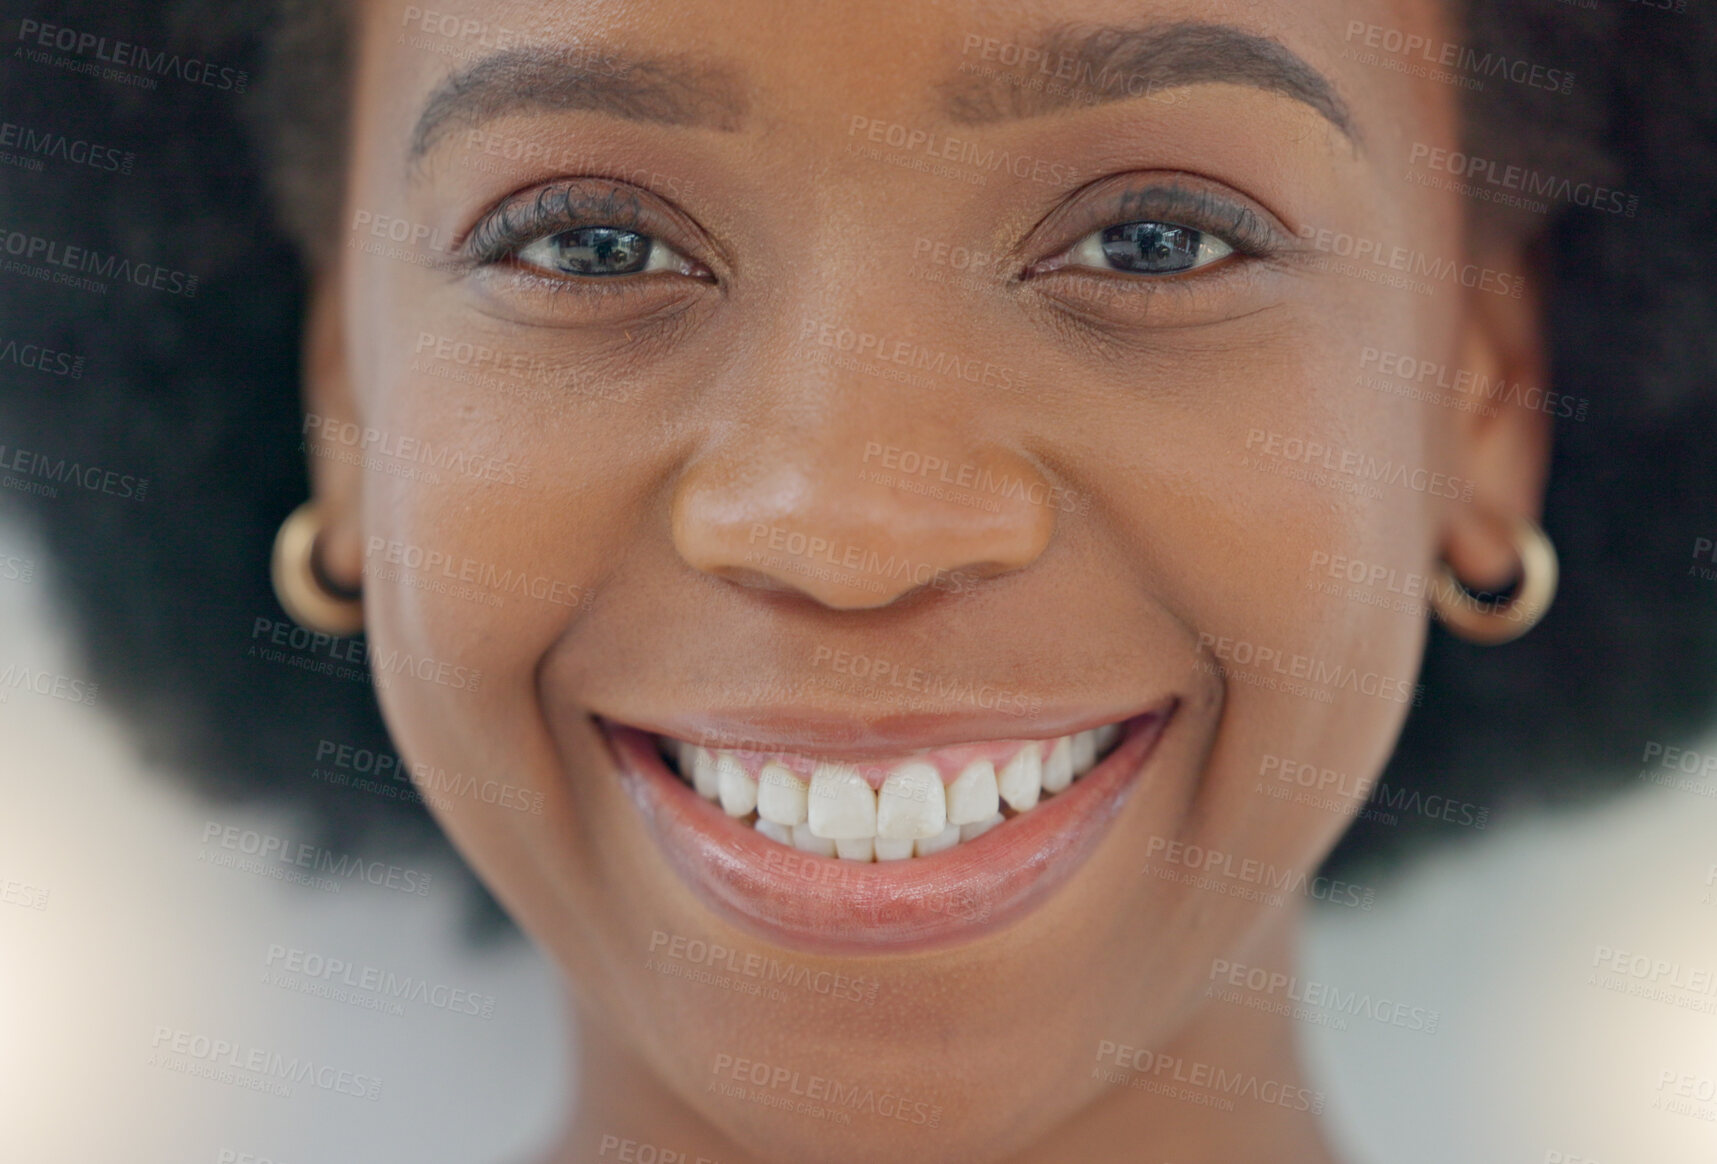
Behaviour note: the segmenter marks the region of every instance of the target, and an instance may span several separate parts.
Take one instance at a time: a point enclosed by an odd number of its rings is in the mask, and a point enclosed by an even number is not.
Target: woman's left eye
[[[1064,253],[1058,267],[1078,266],[1150,276],[1174,275],[1208,266],[1234,253],[1234,247],[1208,232],[1166,221],[1135,221],[1111,226],[1086,236]]]
[[[618,227],[597,225],[572,228],[537,238],[516,251],[516,260],[521,264],[557,275],[596,277],[621,276],[663,271],[692,275],[698,273],[698,265],[659,240],[637,231]]]

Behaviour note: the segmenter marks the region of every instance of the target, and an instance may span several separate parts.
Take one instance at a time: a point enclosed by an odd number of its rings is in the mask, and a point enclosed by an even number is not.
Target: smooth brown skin
[[[1332,1160],[1312,1115],[1241,1100],[1229,1113],[1092,1078],[1103,1039],[1291,1083],[1299,1079],[1289,1021],[1201,997],[1214,958],[1289,968],[1304,898],[1272,908],[1140,874],[1153,833],[1286,867],[1314,870],[1348,818],[1258,794],[1260,756],[1290,756],[1364,778],[1380,772],[1408,708],[1350,693],[1325,703],[1219,677],[1197,637],[1203,631],[1410,679],[1420,665],[1424,621],[1308,589],[1317,550],[1426,574],[1442,556],[1472,583],[1506,580],[1515,561],[1497,518],[1538,513],[1550,435],[1545,414],[1507,407],[1496,417],[1418,404],[1356,384],[1364,344],[1535,385],[1544,381],[1534,293],[1518,300],[1440,282],[1430,297],[1312,268],[1303,223],[1524,272],[1519,245],[1473,243],[1458,196],[1403,182],[1410,143],[1458,144],[1456,89],[1342,58],[1345,22],[1354,18],[1443,39],[1445,14],[1432,0],[1066,1],[1008,8],[948,3],[799,4],[753,0],[509,4],[449,1],[440,11],[624,52],[722,60],[748,96],[739,132],[639,124],[578,111],[514,112],[484,129],[676,179],[657,237],[712,269],[717,285],[664,274],[639,295],[551,295],[510,269],[458,275],[341,246],[315,297],[307,406],[313,412],[529,466],[523,486],[445,474],[437,485],[313,457],[329,572],[364,589],[371,645],[481,670],[476,692],[397,676],[382,696],[388,722],[406,758],[540,790],[542,816],[462,800],[437,814],[459,849],[564,974],[576,1014],[581,1084],[556,1161],[595,1160],[605,1134],[733,1164],[748,1161]],[[1020,924],[967,945],[909,956],[827,959],[774,947],[710,910],[670,871],[625,795],[587,713],[633,720],[676,709],[791,705],[859,717],[879,711],[811,666],[823,645],[1036,694],[1047,706],[1132,711],[1173,692],[1183,703],[1146,777],[1094,858]],[[1279,39],[1335,82],[1364,139],[1359,153],[1304,103],[1222,84],[995,126],[947,127],[935,98],[971,30],[1008,39],[1055,22],[1215,19]],[[958,289],[913,277],[920,237],[1038,262],[1111,223],[1085,180],[1180,173],[1275,214],[1288,232],[1281,254],[1124,292],[1092,315],[1042,277]],[[405,4],[365,0],[345,214],[390,214],[458,236],[508,193],[570,175],[550,164],[472,168],[462,129],[435,145],[414,181],[401,161],[423,99],[459,62],[402,40]],[[846,1127],[708,1091],[722,1053],[904,1093],[942,1108],[936,1129],[860,1114]],[[980,187],[849,154],[852,115],[933,128],[1077,167],[1083,190],[993,175]],[[794,991],[771,1001],[643,969],[656,930],[879,981],[870,1006]],[[856,481],[872,440],[1012,473],[1090,498],[1083,514],[1017,504],[993,513]],[[931,390],[822,364],[798,333],[807,318],[982,355],[1027,375],[1024,392],[948,380]],[[1387,485],[1377,500],[1246,468],[1250,429],[1308,438],[1472,480],[1470,504]],[[751,522],[859,543],[975,576],[959,593],[903,584],[880,591],[747,560]],[[509,597],[499,607],[361,576],[376,536],[587,587],[584,607]],[[413,370],[419,332],[479,343],[572,370],[575,386],[532,398]],[[1058,205],[1078,229],[1033,230]]]

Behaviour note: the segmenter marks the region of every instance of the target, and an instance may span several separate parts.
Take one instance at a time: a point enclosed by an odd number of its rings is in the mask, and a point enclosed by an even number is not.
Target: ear
[[[1545,406],[1549,362],[1542,327],[1542,281],[1526,244],[1515,242],[1486,246],[1474,259],[1495,270],[1526,273],[1520,298],[1475,288],[1468,292],[1458,368],[1474,374],[1473,411],[1460,413],[1456,426],[1457,457],[1473,487],[1470,503],[1453,503],[1444,532],[1443,553],[1461,583],[1475,590],[1502,591],[1519,577],[1519,563],[1508,528],[1513,518],[1539,519],[1549,465],[1552,434],[1552,416]]]
[[[317,565],[330,580],[353,592],[360,590],[363,570],[361,510],[363,480],[361,434],[362,427],[350,373],[340,280],[333,272],[317,274],[312,286],[303,348],[303,397],[306,414],[303,429],[313,495],[324,525],[316,546]]]

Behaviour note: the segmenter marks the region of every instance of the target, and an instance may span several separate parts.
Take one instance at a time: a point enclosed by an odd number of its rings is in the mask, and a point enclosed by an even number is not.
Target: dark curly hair
[[[5,336],[84,359],[78,378],[0,361],[0,444],[148,480],[143,496],[70,486],[53,498],[0,488],[46,542],[53,593],[79,631],[83,668],[134,731],[145,758],[221,800],[278,802],[307,809],[326,844],[442,844],[421,803],[357,792],[310,777],[328,743],[390,752],[387,733],[368,685],[249,657],[259,620],[283,619],[268,585],[268,551],[279,522],[308,492],[298,404],[299,341],[308,266],[336,239],[348,47],[339,0],[175,1],[117,6],[67,0],[0,25],[17,34],[32,19],[220,64],[215,82],[162,75],[153,89],[13,54],[0,78],[4,121],[134,155],[127,165],[0,166],[7,232],[152,263],[197,276],[194,297],[118,282],[105,295],[9,274],[0,281]],[[1330,859],[1341,870],[1395,855],[1424,835],[1465,835],[1429,811],[1396,811],[1433,795],[1491,809],[1588,795],[1626,782],[1646,740],[1685,742],[1711,720],[1717,687],[1717,588],[1688,573],[1695,537],[1717,535],[1717,298],[1717,16],[1704,4],[1683,12],[1631,0],[1468,0],[1464,37],[1470,46],[1573,71],[1571,93],[1494,83],[1466,95],[1470,150],[1548,173],[1593,178],[1639,198],[1634,217],[1570,205],[1533,220],[1547,281],[1547,324],[1556,390],[1591,402],[1585,418],[1559,420],[1544,523],[1564,559],[1563,590],[1545,623],[1516,644],[1485,650],[1434,631],[1423,670],[1426,689],[1372,802]],[[1525,230],[1517,212],[1475,201],[1479,228]]]

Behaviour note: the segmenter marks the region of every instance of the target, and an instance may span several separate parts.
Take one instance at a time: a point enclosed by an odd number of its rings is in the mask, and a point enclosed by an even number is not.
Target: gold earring
[[[1463,586],[1446,561],[1440,564],[1440,578],[1429,595],[1436,616],[1457,636],[1482,645],[1499,645],[1523,636],[1541,621],[1556,596],[1559,577],[1559,563],[1555,548],[1541,527],[1529,518],[1515,518],[1509,525],[1520,567],[1520,579],[1511,599],[1498,603],[1481,603]]]
[[[274,590],[281,606],[295,622],[308,630],[338,636],[353,636],[364,627],[361,596],[343,589],[328,579],[316,561],[316,545],[324,524],[313,502],[307,501],[294,510],[281,525],[273,546],[271,572]]]

